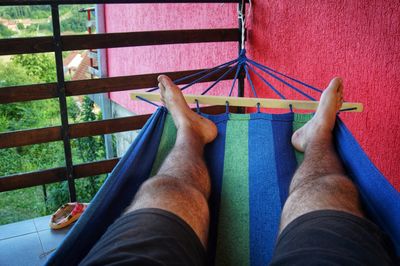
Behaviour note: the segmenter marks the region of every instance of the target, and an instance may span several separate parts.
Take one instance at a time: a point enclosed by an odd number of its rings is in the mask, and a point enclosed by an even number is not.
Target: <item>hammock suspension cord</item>
[[[316,101],[316,99],[294,84],[300,85],[313,91],[321,94],[323,91],[298,79],[269,67],[256,62],[250,59],[246,55],[246,50],[242,49],[238,58],[209,69],[203,70],[196,73],[185,76],[175,80],[174,83],[178,84],[190,79],[196,78],[181,88],[181,92],[196,84],[202,82],[213,75],[220,73],[222,73],[216,80],[201,93],[201,95],[205,95],[232,72],[235,71],[235,73],[231,87],[228,96],[231,97],[241,71],[243,70],[247,77],[252,93],[255,98],[258,98],[256,89],[253,81],[251,77],[252,73],[255,76],[278,96],[282,99],[288,99],[265,77],[269,77],[301,95],[311,101]],[[158,105],[151,101],[139,96],[136,97],[148,103],[158,107]],[[152,92],[159,89],[157,86],[153,88],[149,89],[145,92]],[[346,109],[341,109],[340,112],[354,110],[358,108],[348,108]],[[293,106],[289,105],[291,113],[293,111]],[[199,105],[197,100],[197,106]],[[261,73],[265,75],[264,77]]]
[[[288,76],[288,75],[266,66],[258,63],[246,57],[246,49],[243,49],[238,58],[212,68],[200,71],[196,73],[182,77],[173,81],[177,84],[193,78],[195,79],[181,88],[182,92],[195,84],[202,82],[206,79],[218,73],[223,73],[214,82],[201,93],[201,95],[205,95],[222,80],[235,70],[235,74],[228,96],[232,96],[240,71],[244,70],[248,79],[252,93],[256,98],[258,97],[254,83],[250,75],[253,74],[259,78],[263,83],[282,99],[288,99],[278,90],[263,76],[256,70],[258,70],[285,85],[289,88],[297,92],[309,100],[316,101],[316,99],[297,87],[282,78],[285,78],[319,93],[323,91],[295,78]],[[152,92],[158,90],[158,86],[147,90],[145,92]],[[144,97],[137,96],[143,101]],[[159,106],[153,103],[151,103],[154,105]],[[146,102],[152,102],[147,100]]]

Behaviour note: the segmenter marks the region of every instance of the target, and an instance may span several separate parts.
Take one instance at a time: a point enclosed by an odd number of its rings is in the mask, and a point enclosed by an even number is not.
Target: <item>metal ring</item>
[[[200,113],[200,110],[199,103],[198,99],[195,99],[196,105],[196,109],[197,113],[201,114]]]

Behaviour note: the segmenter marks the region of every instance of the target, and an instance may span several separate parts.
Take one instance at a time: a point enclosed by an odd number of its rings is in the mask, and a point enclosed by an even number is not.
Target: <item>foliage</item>
[[[41,23],[37,24],[32,24],[26,27],[26,31],[29,33],[31,33],[38,32],[36,33],[45,32],[52,32],[52,24],[50,23]]]
[[[56,125],[60,123],[58,101],[54,99],[47,100],[23,102],[22,103],[0,104],[0,132],[27,129],[29,128]],[[38,73],[34,71],[28,71],[20,64],[24,61],[27,65],[31,65],[36,61],[39,69],[46,69],[46,66],[51,65],[47,60],[50,61],[50,58],[44,57],[46,59],[40,60],[34,58],[30,61],[25,58],[20,61],[12,59],[11,62],[4,64],[0,64],[0,88],[4,87],[31,84],[37,83],[41,81],[51,81],[50,74]]]
[[[88,137],[77,139],[76,144],[77,154],[79,154],[78,160],[81,162],[90,162],[105,158],[104,141],[103,136],[91,136]],[[89,177],[86,179],[80,180],[79,184],[78,193],[78,197],[83,201],[88,201],[94,196],[104,180],[104,177],[98,176],[93,177]],[[80,116],[79,120],[87,122],[96,120],[101,119],[101,114],[97,115],[93,112],[94,107],[94,103],[88,96],[84,97],[79,115]],[[76,116],[75,121],[79,119]]]
[[[11,19],[29,18],[36,19],[40,19],[47,18],[51,15],[50,6],[46,5],[42,5],[44,6],[14,6],[0,7],[0,17]]]
[[[62,204],[69,201],[68,182],[60,182],[53,184],[0,193],[0,224],[8,223],[49,214],[53,212]],[[0,176],[51,168],[65,165],[63,143],[59,141],[49,143],[5,149],[0,149]],[[0,132],[11,131],[32,128],[38,128],[60,124],[59,104],[57,99],[44,100],[0,105]],[[4,87],[39,83],[56,82],[56,68],[53,54],[14,55],[9,62],[0,62],[0,88]],[[0,7],[0,17],[7,19],[31,19],[32,24],[25,28],[19,21],[17,25],[21,37],[33,32],[34,35],[52,31],[52,26],[50,22],[46,22],[51,16],[50,6],[13,6],[11,7]],[[103,136],[96,136],[71,141],[73,158],[74,163],[88,162],[104,158]],[[66,31],[83,32],[87,30],[86,25],[86,13],[78,13],[78,9],[88,7],[88,5],[66,5],[60,7],[61,30]],[[101,118],[101,114],[95,115],[93,111],[94,104],[89,98],[84,97],[81,104],[77,104],[76,99],[69,97],[67,101],[69,119],[74,122],[91,121]],[[76,180],[76,186],[78,201],[89,202],[105,179],[105,175]],[[10,37],[17,33],[10,30],[0,23],[0,37]]]
[[[42,82],[56,82],[56,71],[55,58],[50,54],[24,54],[22,55],[17,55],[12,58],[12,61],[16,64],[25,68],[25,70],[29,76]]]
[[[75,15],[74,15],[66,19],[61,21],[61,29],[64,33],[66,31],[79,32],[83,32],[87,31],[86,20],[87,22],[86,13],[80,13]]]
[[[0,198],[0,224],[5,224],[17,221],[29,219],[35,217],[46,215],[46,208],[45,203],[43,200],[43,192],[41,187],[33,187],[29,188],[6,192],[2,192]]]
[[[15,33],[15,32],[11,30],[7,27],[1,23],[0,24],[0,37],[3,38],[8,38],[14,35]]]
[[[64,163],[63,152],[63,147],[59,141],[50,143],[6,149],[0,149],[0,176],[60,166]],[[54,99],[48,100],[21,103],[5,104],[0,105],[0,132],[17,130],[59,124],[59,115],[58,102]],[[40,187],[19,190],[1,193],[0,200],[0,224],[16,221],[46,214],[46,208],[43,198],[43,193]],[[0,64],[0,87],[22,85],[40,82],[40,79],[12,60],[11,62]]]
[[[0,88],[4,87],[29,84],[37,82],[38,81],[34,78],[29,76],[26,71],[25,68],[17,64],[13,63],[6,63],[0,62]]]
[[[0,7],[0,17],[8,19],[20,19],[24,18],[37,19],[43,19],[51,17],[51,11],[50,6],[46,5],[38,6],[14,6]],[[61,16],[65,15],[72,11],[77,11],[81,8],[86,8],[92,5],[74,5],[61,5],[59,8],[59,12]]]
[[[25,28],[24,24],[23,24],[19,22],[17,24],[17,28],[20,30],[26,29]]]
[[[8,20],[29,19],[31,24],[25,27],[21,22],[17,22],[17,28],[19,29],[18,36],[47,35],[52,33],[51,12],[50,6],[16,6],[0,7],[0,17]],[[93,5],[76,5],[63,5],[59,6],[59,11],[61,27],[62,32],[68,31],[69,32],[77,32],[81,33],[87,31],[86,23],[87,19],[86,12],[79,12],[79,10],[93,6]],[[12,31],[0,23],[0,37],[4,37],[7,38],[17,34],[17,32]]]
[[[95,161],[104,158],[105,154],[103,141],[103,138],[99,136],[92,136],[90,137],[80,138],[72,142],[73,163],[79,163]],[[105,175],[100,175],[77,180],[75,183],[78,201],[83,202],[89,202],[93,197],[101,186],[105,179]],[[74,102],[69,102],[68,111],[73,122],[93,121],[102,118],[93,113],[94,103],[89,97],[85,96],[82,101],[80,109]],[[69,194],[68,191],[68,186],[67,182],[60,182],[62,183],[54,184],[49,187],[48,208],[54,210],[58,208],[62,204],[68,201]]]
[[[0,200],[0,224],[36,217],[52,213],[62,204],[69,200],[68,187],[67,182],[53,183],[46,186],[48,196],[46,201],[42,187],[37,187],[1,193]],[[65,165],[64,152],[61,141],[6,149],[0,149],[0,176],[51,168]],[[46,100],[0,105],[0,132],[17,130],[29,128],[37,128],[60,124],[59,104],[57,99]],[[41,54],[37,55],[30,55],[14,56],[9,63],[0,64],[0,87],[55,81],[55,69],[54,60],[50,54]],[[104,157],[103,138],[98,136],[80,139],[72,143],[73,162],[83,162],[97,160]],[[84,97],[80,107],[71,96],[67,101],[69,119],[76,122],[97,120],[101,117],[93,113],[94,104],[88,97]],[[78,200],[89,202],[104,180],[105,176],[100,176],[82,179],[76,182]]]
[[[90,137],[82,138],[78,139],[78,146],[77,144],[80,160],[83,162],[94,161],[99,158],[104,158],[104,150],[102,150],[103,142],[102,144],[102,139],[92,136]],[[93,111],[94,107],[94,102],[88,97],[84,97],[83,100],[80,112],[76,113],[71,113],[71,117],[76,121],[93,121],[98,119],[99,117],[96,116]]]

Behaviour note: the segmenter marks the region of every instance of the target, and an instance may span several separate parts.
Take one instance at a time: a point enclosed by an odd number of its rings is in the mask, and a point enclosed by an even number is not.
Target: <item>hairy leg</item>
[[[339,110],[343,101],[343,87],[341,79],[334,78],[322,95],[319,106],[316,113],[312,119],[301,128],[294,133],[292,137],[292,143],[296,149],[305,153],[304,160],[295,174],[290,186],[289,196],[282,211],[280,230],[281,232],[291,221],[304,214],[318,210],[339,210],[363,217],[363,212],[360,206],[358,191],[352,182],[346,175],[345,171],[333,145],[333,137],[332,132],[335,124],[337,111]]]
[[[171,114],[177,129],[177,136],[175,144],[170,153],[165,160],[156,176],[152,177],[142,185],[133,202],[128,208],[126,213],[143,208],[157,208],[166,210],[175,214],[188,223],[196,233],[205,247],[207,242],[209,218],[208,199],[210,192],[210,180],[207,168],[203,159],[203,151],[205,144],[210,142],[217,136],[217,130],[215,125],[210,121],[200,116],[191,110],[186,103],[179,88],[166,76],[158,77],[162,100]]]

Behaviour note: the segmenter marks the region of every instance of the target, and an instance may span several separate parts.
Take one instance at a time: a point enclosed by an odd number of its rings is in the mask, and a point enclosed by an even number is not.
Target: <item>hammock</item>
[[[205,148],[205,157],[212,181],[212,191],[209,203],[211,219],[210,223],[208,255],[209,265],[266,265],[271,259],[277,235],[281,211],[288,194],[289,185],[296,168],[302,161],[303,155],[295,151],[290,140],[293,131],[300,127],[313,116],[309,114],[299,114],[292,112],[281,114],[270,114],[258,112],[249,114],[235,114],[227,112],[217,115],[200,114],[214,122],[218,129],[218,137]],[[176,136],[176,129],[168,112],[164,107],[159,107],[147,122],[136,139],[111,173],[83,215],[70,231],[60,246],[47,261],[47,265],[74,265],[80,262],[106,230],[124,211],[131,202],[140,185],[147,179],[156,174],[164,159],[173,146]],[[400,193],[395,190],[368,158],[342,121],[338,119],[334,132],[336,148],[348,173],[359,189],[363,205],[367,212],[369,218],[379,225],[390,237],[396,246],[397,256],[400,256]],[[214,71],[228,69],[237,69],[230,95],[238,76],[240,69],[244,67],[246,72],[256,67],[271,76],[278,79],[307,98],[315,100],[286,80],[291,81],[314,90],[319,90],[298,80],[246,58],[244,53],[237,59],[196,75],[204,75],[182,89],[184,89],[197,82]],[[284,98],[269,82],[268,87]],[[256,97],[253,81],[249,80],[253,92]],[[211,87],[224,78],[225,73]],[[234,63],[237,68],[228,68]]]

